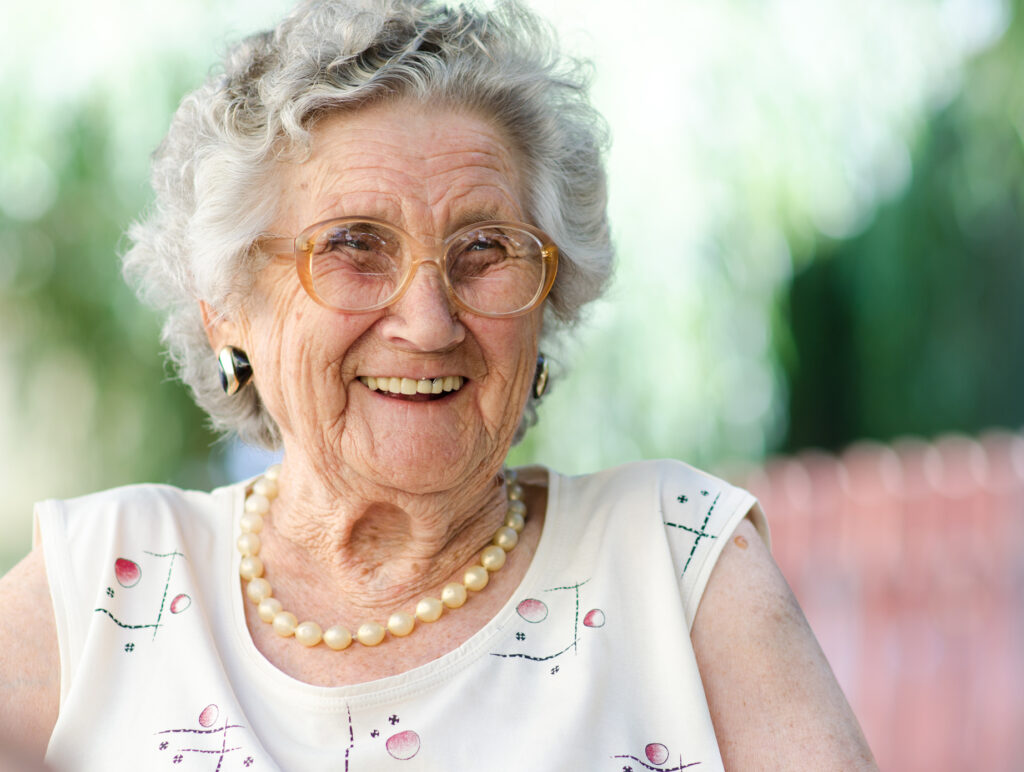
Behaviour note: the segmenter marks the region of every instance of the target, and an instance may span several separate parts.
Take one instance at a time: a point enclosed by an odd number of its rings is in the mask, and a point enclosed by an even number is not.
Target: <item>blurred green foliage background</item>
[[[783,449],[811,447],[839,448],[861,437],[884,441],[906,434],[929,436],[951,431],[970,433],[993,426],[1020,427],[1024,422],[1024,94],[1020,75],[1024,70],[1024,23],[1017,3],[1015,18],[999,41],[967,66],[957,96],[930,117],[914,145],[912,181],[900,196],[885,204],[865,231],[849,239],[818,243],[806,268],[795,277],[785,298],[791,344],[785,352],[789,390],[789,422]]]
[[[513,462],[538,460],[571,473],[642,457],[672,455],[706,466],[810,446],[838,449],[856,439],[1021,426],[1024,377],[1024,260],[1024,186],[1023,1],[973,0],[794,0],[759,3],[638,2],[629,11],[648,31],[642,40],[623,39],[620,3],[565,0],[536,6],[556,24],[570,48],[596,60],[595,100],[608,117],[615,141],[608,158],[619,272],[608,298],[596,304],[588,325],[553,353],[556,380],[537,427],[513,454]],[[157,3],[74,5],[52,0],[12,11],[0,63],[0,453],[6,496],[0,507],[0,572],[30,546],[32,502],[142,480],[208,488],[246,472],[246,453],[216,439],[162,360],[158,321],[122,284],[117,257],[126,225],[147,205],[146,163],[182,94],[199,83],[225,42],[268,24],[288,7],[286,2]]]

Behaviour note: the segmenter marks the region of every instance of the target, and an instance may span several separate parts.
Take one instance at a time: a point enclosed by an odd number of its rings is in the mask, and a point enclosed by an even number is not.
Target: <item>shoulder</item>
[[[81,594],[88,598],[93,575],[105,570],[130,542],[132,535],[172,534],[173,538],[185,533],[204,541],[220,522],[241,486],[227,487],[210,492],[190,491],[164,485],[131,485],[65,500],[46,500],[35,505],[36,541],[33,551],[0,580],[0,692],[11,699],[0,700],[0,747],[14,747],[30,761],[41,760],[55,723],[61,698],[62,678],[66,678],[76,651],[68,639],[82,627],[74,609],[91,605],[73,603]]]
[[[608,509],[635,518],[642,511],[656,517],[668,528],[701,533],[706,537],[716,538],[722,533],[732,530],[743,517],[750,516],[765,542],[769,543],[767,526],[753,496],[746,491],[718,477],[678,460],[662,459],[629,463],[587,475],[559,478],[559,484],[574,500],[585,503],[590,511]]]
[[[184,490],[170,486],[149,484],[120,487],[66,500],[53,499],[40,502],[35,507],[36,534],[34,550],[0,581],[0,692],[12,698],[0,700],[0,748],[6,743],[23,749],[30,760],[41,759],[57,718],[62,688],[76,665],[83,634],[94,605],[88,602],[97,588],[110,583],[104,574],[137,544],[207,543],[237,490],[228,487],[210,493]]]
[[[238,486],[230,486],[209,492],[188,490],[162,484],[137,484],[115,488],[65,500],[52,499],[37,503],[35,509],[37,528],[48,551],[53,545],[53,540],[48,535],[70,540],[74,538],[95,541],[109,538],[112,533],[122,533],[124,529],[152,531],[161,528],[176,528],[183,524],[193,527],[212,527],[229,507]]]
[[[564,515],[577,533],[597,533],[619,553],[633,558],[662,556],[678,582],[687,624],[691,626],[706,583],[728,537],[743,518],[751,516],[767,542],[767,531],[753,497],[744,490],[681,461],[663,459],[630,463],[590,474],[572,477],[552,476],[552,491],[555,501],[554,510]]]
[[[87,600],[110,584],[110,571],[138,571],[142,561],[171,554],[189,554],[202,561],[230,533],[232,505],[241,488],[222,488],[211,493],[184,490],[170,486],[145,484],[121,487],[66,500],[49,500],[38,503],[35,509],[36,541],[44,556],[61,646],[76,639],[75,632],[87,623],[91,607]]]

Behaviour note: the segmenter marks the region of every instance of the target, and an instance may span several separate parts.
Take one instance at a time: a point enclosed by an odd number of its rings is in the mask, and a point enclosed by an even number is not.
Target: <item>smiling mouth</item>
[[[370,376],[361,376],[357,379],[372,391],[377,391],[388,397],[417,401],[426,401],[440,399],[449,394],[459,391],[465,383],[465,379],[461,376],[445,376],[432,379],[414,379],[402,377]]]

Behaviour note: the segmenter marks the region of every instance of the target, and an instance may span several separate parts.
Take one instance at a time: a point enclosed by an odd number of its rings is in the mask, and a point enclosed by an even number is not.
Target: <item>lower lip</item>
[[[443,393],[439,395],[423,394],[403,395],[405,394],[395,394],[388,392],[377,392],[378,395],[389,399],[398,401],[416,403],[436,402],[451,396],[454,392]]]

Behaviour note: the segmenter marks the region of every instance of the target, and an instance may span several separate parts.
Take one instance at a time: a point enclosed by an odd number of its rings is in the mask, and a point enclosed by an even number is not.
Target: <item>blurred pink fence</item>
[[[932,443],[907,440],[890,445],[858,444],[838,457],[816,452],[771,460],[742,482],[760,499],[771,524],[774,555],[797,595],[859,719],[883,770],[1024,770],[1024,436],[996,432],[979,438],[947,437]]]

